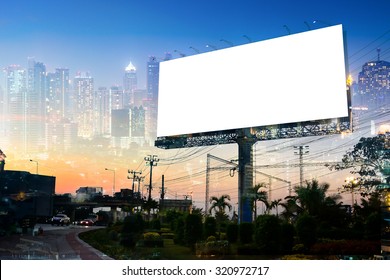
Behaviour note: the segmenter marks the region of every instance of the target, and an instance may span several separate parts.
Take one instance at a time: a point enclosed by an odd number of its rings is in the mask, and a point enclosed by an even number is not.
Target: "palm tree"
[[[295,196],[288,196],[285,198],[285,202],[284,202],[280,204],[284,209],[281,215],[284,219],[290,223],[291,223],[297,218],[298,214],[302,212],[303,211],[301,207],[297,204],[297,197]]]
[[[311,181],[306,181],[306,186],[299,186],[295,188],[296,196],[296,200],[300,207],[306,212],[310,215],[314,216],[318,216],[321,206],[325,205],[326,198],[326,193],[330,186],[328,183],[324,183],[320,184],[315,178]]]
[[[253,188],[248,191],[247,195],[251,202],[253,209],[254,215],[254,219],[258,218],[257,217],[257,201],[260,201],[264,203],[267,209],[269,208],[268,197],[267,192],[261,189],[266,187],[265,183],[260,183],[256,185]]]
[[[230,203],[225,200],[231,201],[230,200],[230,196],[226,194],[223,195],[219,197],[213,196],[210,199],[211,206],[209,210],[210,214],[213,210],[217,216],[217,214],[222,215],[220,214],[225,215],[225,209],[228,208],[229,210],[230,211],[232,207]]]
[[[330,186],[328,183],[324,183],[320,184],[316,179],[310,181],[306,181],[306,186],[299,186],[295,188],[296,195],[287,197],[287,202],[281,204],[284,208],[282,215],[285,218],[289,221],[293,220],[303,213],[306,213],[311,216],[316,217],[317,220],[326,223],[335,225],[337,224],[341,225],[344,218],[343,212],[341,209],[342,202],[340,202],[341,196],[336,194],[328,196],[327,192]]]
[[[225,220],[227,220],[227,214],[225,213],[225,209],[228,208],[230,212],[232,205],[227,201],[230,201],[230,196],[226,194],[223,195],[219,197],[213,196],[210,199],[211,206],[209,210],[210,214],[213,210],[214,211],[216,220],[217,222],[219,235],[220,237],[221,227],[221,223]]]
[[[278,218],[278,206],[282,204],[281,203],[282,199],[275,199],[277,200],[273,200],[270,204],[270,209],[275,208],[276,210],[276,215]]]

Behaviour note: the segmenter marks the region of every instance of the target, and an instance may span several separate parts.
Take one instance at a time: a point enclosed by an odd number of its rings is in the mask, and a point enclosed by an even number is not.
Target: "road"
[[[98,227],[88,227],[72,225],[70,226],[52,226],[48,224],[37,224],[34,229],[34,234],[24,234],[0,237],[0,259],[4,260],[17,259],[15,260],[28,259],[79,260],[107,260],[111,258],[93,248],[77,237],[79,233],[93,229]],[[44,232],[39,235],[37,230],[41,227]]]

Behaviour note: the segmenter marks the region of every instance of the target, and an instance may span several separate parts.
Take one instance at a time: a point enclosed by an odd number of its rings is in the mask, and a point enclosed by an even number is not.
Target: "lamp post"
[[[113,173],[113,184],[112,195],[114,198],[115,190],[115,179],[116,181],[115,174],[115,170],[113,169],[104,168],[106,169],[105,170],[114,172]]]
[[[35,162],[36,164],[36,173],[38,176],[38,161],[37,161],[30,159],[30,162]]]

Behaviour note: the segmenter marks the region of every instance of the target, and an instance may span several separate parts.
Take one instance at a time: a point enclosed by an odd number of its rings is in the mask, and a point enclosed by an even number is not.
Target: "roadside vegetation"
[[[213,196],[210,200],[210,210],[207,214],[200,209],[192,209],[191,213],[171,210],[160,211],[152,220],[148,214],[132,213],[123,220],[105,228],[83,233],[80,238],[114,259],[339,259],[345,257],[360,259],[366,259],[381,253],[381,234],[389,228],[382,218],[383,209],[388,208],[389,198],[388,194],[390,169],[389,134],[363,139],[349,152],[343,158],[344,165],[329,168],[343,169],[353,167],[352,173],[359,176],[356,181],[347,181],[342,188],[347,191],[359,191],[361,199],[353,205],[344,205],[341,200],[341,196],[337,194],[328,195],[329,184],[321,183],[316,180],[307,181],[301,186],[295,187],[293,195],[273,201],[268,200],[265,184],[256,185],[247,195],[253,207],[253,223],[238,223],[236,214],[230,217],[226,214],[232,208],[229,195]],[[258,203],[263,203],[266,210],[261,216],[256,211]]]

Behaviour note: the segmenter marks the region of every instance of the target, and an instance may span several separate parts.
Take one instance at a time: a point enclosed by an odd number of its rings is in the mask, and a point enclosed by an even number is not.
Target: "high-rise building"
[[[131,107],[136,107],[143,106],[146,99],[148,99],[148,97],[147,90],[143,89],[137,89],[133,91],[133,102]]]
[[[363,100],[363,101],[370,110],[379,110],[383,108],[390,109],[390,62],[380,60],[380,50],[378,50],[378,59],[375,61],[369,61],[363,65],[362,70],[359,74],[358,79],[358,97]]]
[[[71,102],[70,80],[69,69],[65,68],[56,68],[54,73],[47,73],[47,98],[48,102],[47,109],[46,136],[46,149],[53,151],[64,151],[71,148],[73,142],[74,144],[77,136],[77,125],[71,121],[72,117]]]
[[[131,127],[131,113],[130,109],[121,109],[117,110],[111,110],[111,146],[115,148],[128,149],[130,145]]]
[[[71,109],[70,111],[71,106],[70,91],[70,80],[69,69],[65,68],[56,68],[54,75],[55,89],[54,93],[55,93],[54,99],[56,102],[55,108],[61,118],[65,119],[69,119],[71,114]]]
[[[26,129],[27,133],[26,138],[26,145],[28,154],[40,152],[44,149],[45,136],[46,110],[47,103],[46,94],[46,66],[40,62],[36,62],[33,58],[29,58],[28,63],[27,93],[25,99],[26,104],[25,108],[26,124]]]
[[[112,110],[111,113],[111,143],[112,147],[124,149],[130,148],[130,143],[136,143],[139,145],[143,145],[145,142],[145,109],[141,106],[139,107],[134,107],[130,109],[126,109]]]
[[[95,121],[96,119],[94,115],[94,79],[86,72],[78,72],[74,79],[74,93],[75,103],[74,110],[75,108],[76,121],[78,125],[78,136],[84,138],[92,138],[95,134]]]
[[[137,74],[135,66],[134,66],[131,61],[127,67],[126,67],[124,76],[123,81],[123,90],[124,94],[123,99],[123,107],[128,109],[133,102],[133,91],[137,89]]]
[[[147,63],[147,97],[144,102],[145,114],[145,138],[152,146],[157,137],[157,119],[158,97],[159,73],[159,61],[152,55]]]
[[[3,73],[0,72],[0,137],[0,147],[4,146],[6,143],[6,131],[7,126],[6,125],[7,121],[7,117],[5,113],[7,107],[5,106],[7,105],[6,100],[5,89],[2,83],[4,79],[3,78]]]
[[[26,154],[27,150],[26,142],[26,114],[25,109],[26,105],[27,85],[27,70],[18,65],[10,65],[4,69],[5,82],[4,80],[5,87],[4,94],[4,111],[2,112],[5,123],[2,124],[3,135],[2,136],[6,141],[1,143],[10,149]]]
[[[144,144],[145,140],[145,112],[144,107],[141,106],[137,107],[133,107],[131,110],[131,123],[130,121],[131,127],[131,142],[137,143],[137,144],[142,146]]]
[[[155,102],[157,102],[158,96],[159,76],[159,62],[155,56],[151,56],[150,58],[149,56],[149,61],[147,63],[147,91],[150,96],[151,94],[151,99]]]
[[[96,131],[98,135],[110,135],[111,127],[111,95],[109,90],[105,87],[99,87],[95,95],[95,108],[96,112],[97,124]]]
[[[117,110],[125,108],[129,108],[129,103],[126,99],[126,96],[121,88],[117,86],[112,86],[110,89],[111,105],[111,109],[113,110]]]

